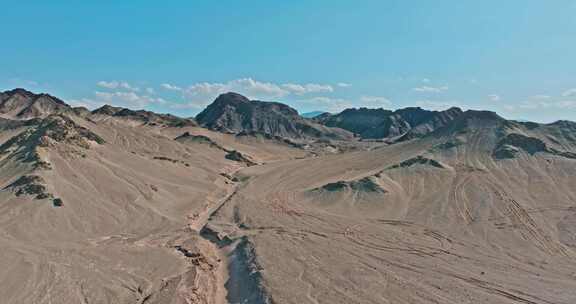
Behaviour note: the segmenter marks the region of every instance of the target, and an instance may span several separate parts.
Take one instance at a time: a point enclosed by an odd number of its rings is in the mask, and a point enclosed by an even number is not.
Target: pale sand
[[[78,120],[108,142],[85,151],[85,157],[69,154],[65,146],[42,152],[54,169],[40,173],[47,181],[49,191],[64,200],[64,207],[55,208],[48,200],[35,200],[6,191],[0,193],[0,303],[225,303],[229,299],[251,303],[480,303],[573,303],[576,298],[576,265],[574,261],[576,177],[575,160],[538,155],[496,162],[485,150],[482,136],[472,137],[467,145],[451,151],[427,153],[436,140],[415,141],[366,151],[311,157],[304,151],[264,140],[242,139],[197,128],[167,129],[136,127],[122,120],[104,119],[96,124]],[[225,152],[200,144],[181,144],[172,139],[186,131],[206,135],[223,146],[243,152],[262,164],[248,168],[224,158]],[[17,176],[31,172],[28,165],[3,158],[0,162],[0,183],[3,187]],[[347,188],[336,191],[313,190],[337,181],[352,183],[366,178],[384,192]],[[422,153],[440,162],[445,168],[417,165],[405,168],[386,169]],[[1,133],[2,143],[12,136]],[[236,175],[236,182],[221,174]],[[153,159],[161,156],[175,161]]]

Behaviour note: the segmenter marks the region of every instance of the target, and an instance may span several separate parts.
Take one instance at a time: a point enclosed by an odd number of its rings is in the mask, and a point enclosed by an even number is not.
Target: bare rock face
[[[292,138],[328,138],[339,139],[350,138],[351,134],[343,130],[334,129],[323,126],[307,120],[298,115],[296,110],[282,103],[272,102],[254,101],[236,93],[227,93],[221,95],[210,105],[195,118],[203,126],[210,129],[218,131],[231,133],[252,132],[257,132],[277,136]]]
[[[0,115],[13,119],[29,119],[47,116],[53,114],[70,112],[71,108],[63,101],[57,98],[47,94],[36,94],[23,89],[16,89],[0,93]]]
[[[366,139],[379,139],[395,137],[407,134],[410,134],[411,138],[422,136],[446,125],[463,112],[458,108],[452,108],[445,111],[430,111],[419,108],[407,108],[393,111],[382,109],[376,109],[361,108],[357,109],[347,109],[340,113],[333,115],[327,114],[321,115],[313,119],[315,121],[327,126],[334,127],[338,127],[352,132]]]

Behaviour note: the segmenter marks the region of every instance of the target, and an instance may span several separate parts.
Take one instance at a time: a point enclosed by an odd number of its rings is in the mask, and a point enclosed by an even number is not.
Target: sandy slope
[[[3,303],[414,303],[571,303],[576,299],[575,233],[576,229],[576,159],[551,149],[531,153],[517,152],[511,158],[496,159],[493,152],[504,135],[494,131],[492,123],[474,122],[474,127],[395,144],[339,154],[311,153],[271,139],[217,133],[196,127],[176,128],[142,126],[131,120],[101,116],[88,120],[74,118],[75,122],[100,136],[106,143],[75,146],[78,137],[38,148],[38,158],[50,164],[51,169],[33,169],[33,164],[11,154],[0,155],[0,297]],[[35,199],[29,195],[17,195],[15,188],[6,187],[23,174],[43,177],[47,192],[63,201],[63,206],[55,207],[51,199]],[[547,136],[550,132],[513,125],[514,133],[542,138],[554,149],[574,150],[559,134],[553,143]],[[1,129],[0,145],[28,129],[29,125]],[[258,165],[226,159],[227,152],[237,150]],[[174,140],[184,133],[207,136],[214,144],[191,140]],[[517,145],[540,143],[524,138]]]
[[[274,303],[573,303],[576,298],[576,264],[574,260],[574,228],[576,188],[576,160],[538,154],[497,161],[484,151],[492,139],[484,134],[470,134],[466,145],[449,151],[429,152],[439,142],[434,139],[404,143],[370,151],[278,163],[245,169],[241,173],[247,181],[231,201],[211,220],[210,227],[233,238],[245,237],[253,249],[254,258],[249,268],[258,272],[257,285]],[[397,168],[390,167],[419,155],[426,155],[439,161],[442,168],[421,164]],[[349,181],[344,190],[323,190],[318,188],[337,181]]]
[[[85,126],[106,140],[106,144],[94,145],[78,154],[78,149],[65,144],[40,149],[42,158],[51,164],[52,170],[33,171],[30,164],[6,158],[1,159],[0,182],[4,190],[0,192],[0,270],[0,297],[4,303],[186,303],[190,301],[205,303],[223,303],[225,270],[221,265],[223,260],[210,242],[200,237],[196,231],[207,218],[205,214],[232,188],[231,182],[220,173],[231,173],[243,165],[225,158],[225,152],[200,144],[182,144],[172,139],[183,131],[196,132],[194,128],[163,129],[150,127],[136,127],[125,121],[113,119],[103,119],[96,123],[76,118],[78,124]],[[19,175],[32,173],[42,176],[50,193],[64,200],[63,207],[54,207],[50,200],[36,200],[29,196],[15,196],[14,191],[4,188]],[[270,161],[276,158],[298,156],[303,152],[284,147],[258,149],[257,145],[251,145],[251,152],[263,151],[254,158]],[[217,135],[217,141],[224,146],[241,151],[248,146],[230,136]],[[3,130],[0,144],[26,129]]]

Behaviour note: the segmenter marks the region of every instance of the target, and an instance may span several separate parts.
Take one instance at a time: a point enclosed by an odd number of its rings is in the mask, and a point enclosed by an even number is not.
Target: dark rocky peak
[[[218,96],[213,103],[216,106],[234,105],[237,106],[243,105],[250,104],[251,101],[246,97],[240,94],[232,92],[227,92],[229,93],[225,93]]]
[[[399,116],[405,121],[412,126],[415,126],[430,118],[430,116],[437,112],[425,110],[419,107],[408,107],[406,108],[396,110],[393,114]]]
[[[464,133],[473,130],[484,129],[489,128],[487,129],[495,128],[493,129],[501,128],[506,125],[507,121],[496,113],[491,111],[487,111],[467,110],[460,115],[451,123],[447,125],[445,129],[441,131],[445,131],[457,133]]]
[[[465,120],[479,120],[486,121],[501,122],[506,120],[500,116],[495,112],[491,111],[475,110],[468,110],[463,113],[463,114],[461,118]]]
[[[22,88],[17,88],[10,90],[0,93],[1,94],[7,96],[14,96],[18,95],[24,97],[31,98],[35,96],[37,94],[34,94],[34,93]]]
[[[379,117],[385,115],[389,115],[393,113],[393,111],[384,109],[382,108],[368,108],[362,107],[360,108],[349,108],[344,110],[339,114],[344,115],[358,115],[375,116]]]
[[[382,109],[371,109],[365,108],[351,109],[347,109],[338,114],[332,115],[324,115],[315,119],[317,121],[327,126],[343,128],[352,132],[366,139],[377,139],[392,138],[404,135],[410,133],[409,138],[421,136],[442,127],[463,113],[459,108],[452,108],[448,110],[439,112],[426,110],[418,107],[410,107],[393,111]]]
[[[71,110],[70,106],[63,101],[46,93],[36,94],[21,88],[18,88],[13,90],[7,91],[0,94],[0,113],[14,119],[27,119],[43,117],[53,114],[67,112]]]
[[[196,116],[196,120],[203,126],[210,129],[218,131],[236,134],[244,132],[257,132],[270,135],[292,138],[322,138],[322,137],[339,139],[352,137],[349,133],[343,130],[336,130],[322,126],[314,122],[301,117],[296,110],[282,103],[251,100],[237,93],[227,93],[221,95],[203,111]]]
[[[565,120],[561,120],[548,124],[546,124],[546,126],[558,128],[565,130],[576,131],[576,122]]]
[[[197,116],[197,121],[205,120],[211,114],[215,114],[214,112],[226,111],[227,108],[247,115],[259,111],[266,111],[275,112],[283,115],[292,116],[298,116],[298,112],[294,109],[284,104],[276,102],[270,102],[254,100],[250,100],[246,97],[240,94],[232,92],[219,95],[216,100]]]
[[[111,116],[124,109],[125,108],[119,107],[115,107],[107,104],[105,105],[92,111],[92,114],[96,114],[105,115]]]

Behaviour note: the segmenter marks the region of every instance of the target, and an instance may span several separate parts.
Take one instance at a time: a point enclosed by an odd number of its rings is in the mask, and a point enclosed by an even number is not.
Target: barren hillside
[[[3,303],[550,303],[573,303],[576,298],[576,123],[564,121],[546,125],[505,120],[491,111],[435,112],[390,135],[386,143],[362,142],[343,130],[326,127],[306,120],[279,104],[269,105],[281,113],[264,115],[251,107],[266,107],[236,96],[247,110],[227,106],[223,113],[217,102],[198,118],[201,128],[192,120],[166,115],[107,106],[91,112],[75,110],[51,96],[16,90],[2,93],[0,128],[0,239],[0,297]]]

